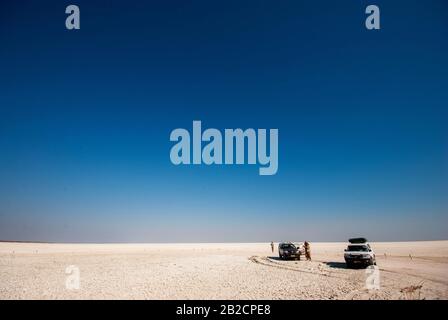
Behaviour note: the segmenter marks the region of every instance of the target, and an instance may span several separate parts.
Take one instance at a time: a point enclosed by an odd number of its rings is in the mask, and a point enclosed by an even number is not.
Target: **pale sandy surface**
[[[311,243],[313,261],[278,261],[276,252],[272,254],[268,243],[260,244],[47,244],[25,243],[0,243],[0,299],[406,299],[448,299],[448,241],[372,243],[380,270],[380,290],[366,290],[366,270],[347,270],[343,261],[344,243]],[[80,290],[66,290],[66,268],[69,264],[77,266],[80,271]],[[423,286],[413,291],[410,286]],[[403,291],[412,291],[406,295]]]

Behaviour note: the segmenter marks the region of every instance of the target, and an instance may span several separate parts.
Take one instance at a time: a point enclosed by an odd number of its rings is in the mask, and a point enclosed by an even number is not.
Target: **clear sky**
[[[352,236],[365,236],[374,241],[448,239],[448,5],[447,1],[258,1],[106,1],[4,1],[0,3],[0,239],[83,242],[191,242],[308,240],[313,241],[343,241]],[[176,128],[191,128],[193,120],[201,120],[204,128],[279,128],[279,172],[274,176],[258,176],[258,166],[174,166],[170,160],[170,132]],[[374,3],[381,8],[381,30],[369,31],[364,27],[366,5]],[[77,3],[81,11],[81,31],[65,30],[65,6]]]

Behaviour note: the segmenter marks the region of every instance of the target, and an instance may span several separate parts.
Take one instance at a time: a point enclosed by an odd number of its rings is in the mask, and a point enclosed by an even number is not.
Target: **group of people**
[[[306,260],[311,261],[311,256],[310,243],[306,241],[304,243],[305,256]],[[274,243],[275,242],[271,241],[271,246],[272,254],[274,251]]]

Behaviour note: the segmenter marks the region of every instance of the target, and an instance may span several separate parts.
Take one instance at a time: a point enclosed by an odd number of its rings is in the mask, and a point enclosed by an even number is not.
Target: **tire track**
[[[320,262],[313,262],[314,268],[309,269],[292,266],[279,262],[267,257],[252,256],[248,259],[255,263],[266,266],[275,268],[280,269],[310,274],[318,276],[328,277],[340,279],[345,280],[350,280],[350,277],[348,277],[343,273],[339,271],[333,270],[329,270],[327,265]]]

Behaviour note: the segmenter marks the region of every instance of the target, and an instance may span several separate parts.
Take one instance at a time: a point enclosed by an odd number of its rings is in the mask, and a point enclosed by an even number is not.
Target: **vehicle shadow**
[[[268,256],[267,258],[272,260],[279,261],[300,261],[297,259],[291,258],[283,259],[279,258],[281,257],[275,256]]]
[[[278,261],[282,261],[282,259],[277,256],[268,256],[269,259]]]
[[[331,268],[346,269],[348,269],[346,263],[344,262],[326,262],[325,264]]]
[[[348,268],[345,262],[326,262],[325,264],[331,268],[344,269],[365,269],[365,266],[361,265],[355,266],[350,266],[352,267]]]

